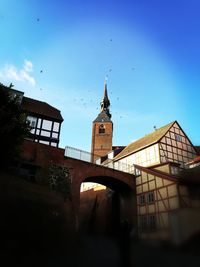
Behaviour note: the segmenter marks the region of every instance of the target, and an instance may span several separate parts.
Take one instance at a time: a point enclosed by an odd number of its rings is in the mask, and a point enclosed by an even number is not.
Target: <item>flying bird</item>
[[[41,19],[37,18],[37,22],[38,21]]]
[[[40,70],[40,73],[43,73],[43,70]]]

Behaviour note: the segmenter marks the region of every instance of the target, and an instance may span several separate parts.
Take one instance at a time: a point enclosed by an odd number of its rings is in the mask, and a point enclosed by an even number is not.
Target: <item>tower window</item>
[[[105,127],[102,123],[99,127],[99,134],[101,134],[105,133]]]

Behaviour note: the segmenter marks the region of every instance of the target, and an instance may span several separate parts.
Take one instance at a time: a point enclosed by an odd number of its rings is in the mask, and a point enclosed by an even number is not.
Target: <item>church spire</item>
[[[112,150],[112,144],[113,128],[113,124],[111,120],[111,115],[109,110],[110,104],[110,102],[108,96],[107,87],[107,83],[105,79],[104,88],[104,93],[102,99],[100,103],[101,107],[101,110],[97,117],[93,122],[92,131],[92,144],[91,148],[92,158],[92,162],[96,161],[97,157],[105,156],[106,154]]]
[[[111,115],[109,110],[110,104],[109,97],[108,99],[107,86],[107,82],[105,79],[104,88],[104,95],[100,103],[101,107],[101,112],[105,111],[104,112],[109,116],[110,119],[111,117]]]

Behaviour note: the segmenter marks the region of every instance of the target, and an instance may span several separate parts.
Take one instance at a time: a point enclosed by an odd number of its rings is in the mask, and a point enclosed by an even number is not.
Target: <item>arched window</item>
[[[101,134],[105,133],[105,127],[102,123],[99,127],[99,134]]]

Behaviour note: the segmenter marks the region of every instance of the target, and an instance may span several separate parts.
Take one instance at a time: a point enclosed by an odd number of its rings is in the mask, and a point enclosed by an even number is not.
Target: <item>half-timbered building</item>
[[[31,128],[28,139],[37,142],[53,146],[58,147],[59,143],[61,127],[63,120],[60,110],[59,110],[45,102],[30,98],[24,96],[24,92],[19,91],[12,88],[12,86],[8,87],[4,86],[5,89],[8,90],[11,98],[17,98],[19,104],[24,111],[27,115],[26,119],[29,123]]]
[[[180,243],[200,230],[200,177],[194,180],[192,175],[188,175],[187,171],[183,171],[176,175],[175,176],[171,170],[175,163],[165,163],[158,166],[150,167],[149,168],[136,165],[134,166],[140,171],[140,175],[136,177],[137,206],[138,226],[138,233],[140,239],[169,240],[175,243]]]
[[[53,146],[58,147],[59,143],[60,136],[61,124],[63,121],[63,119],[59,110],[45,102],[44,102],[26,97],[23,97],[21,105],[23,110],[27,112],[27,121],[29,121],[31,128],[29,139],[34,141],[37,142]]]
[[[135,164],[146,167],[164,163],[169,162],[173,162],[179,164],[181,168],[185,168],[186,163],[194,158],[197,154],[196,150],[192,143],[184,132],[176,120],[160,128],[138,140],[126,146],[113,160],[114,164],[117,162],[123,163],[125,164],[121,166],[129,166]],[[172,172],[177,173],[177,166],[172,166]]]
[[[181,242],[196,232],[200,230],[200,181],[199,170],[195,169],[195,179],[193,172],[189,168],[198,166],[198,164],[194,165],[199,159],[197,151],[176,120],[167,125],[158,129],[151,133],[125,147],[121,152],[111,159],[103,162],[102,164],[128,172],[134,173],[133,179],[136,179],[137,209],[138,233],[140,239],[169,240],[177,243]]]

